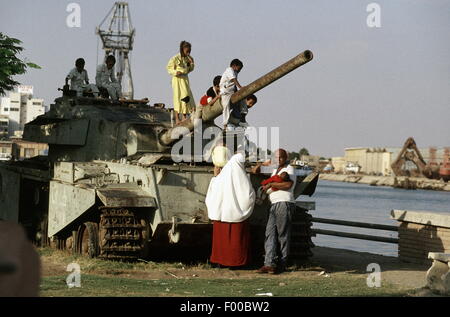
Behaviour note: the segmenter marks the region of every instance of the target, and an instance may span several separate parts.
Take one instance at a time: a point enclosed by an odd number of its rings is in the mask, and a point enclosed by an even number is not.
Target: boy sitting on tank
[[[98,90],[97,86],[89,83],[88,73],[84,68],[85,64],[85,60],[82,58],[78,58],[75,62],[75,67],[68,74],[65,79],[65,87],[68,87],[68,82],[70,79],[70,89],[76,91],[77,96],[79,97],[83,96],[83,93],[91,93],[94,97],[98,97]]]
[[[108,55],[105,60],[105,63],[97,67],[96,78],[96,84],[99,89],[103,88],[103,89],[107,90],[109,97],[113,100],[117,100],[122,97],[121,92],[121,85],[117,80],[114,74],[114,67],[116,60],[113,55]]]
[[[260,186],[257,191],[257,195],[256,202],[259,206],[265,199],[265,198],[273,192],[279,190],[270,186],[273,183],[281,183],[290,181],[289,173],[285,172],[280,173],[282,174],[278,174],[271,177],[262,181]]]
[[[246,97],[246,99],[241,101],[237,104],[236,105],[232,104],[231,106],[231,110],[230,117],[228,121],[229,125],[245,127],[248,127],[248,123],[246,121],[246,116],[248,113],[248,109],[249,109],[254,106],[257,102],[257,97],[253,94],[250,95]]]
[[[207,90],[206,95],[212,98],[214,98],[220,94],[220,83],[222,76],[218,75],[214,77],[213,82],[213,86],[212,86]]]
[[[220,96],[220,89],[219,84],[221,79],[220,75],[214,77],[213,82],[213,86],[212,86],[207,90],[206,94],[202,96],[200,100],[200,104],[201,106],[212,105]]]

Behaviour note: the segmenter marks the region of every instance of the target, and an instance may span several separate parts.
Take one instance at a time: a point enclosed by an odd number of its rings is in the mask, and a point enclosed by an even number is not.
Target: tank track
[[[308,211],[298,207],[296,207],[296,211],[293,216],[292,223],[291,252],[291,257],[296,260],[306,260],[313,255],[311,249],[315,246],[311,239],[312,236],[314,236],[311,229],[312,223],[312,216],[308,212]]]
[[[131,210],[123,208],[100,207],[101,214],[100,217],[99,234],[100,242],[100,253],[98,257],[109,260],[120,260],[133,261],[138,259],[142,253],[145,242],[145,225],[141,219]]]

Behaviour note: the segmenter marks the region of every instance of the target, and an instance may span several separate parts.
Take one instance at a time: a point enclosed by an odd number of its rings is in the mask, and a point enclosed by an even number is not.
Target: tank
[[[48,156],[17,162],[2,162],[0,166],[0,218],[22,223],[26,228],[29,238],[41,245],[47,245],[94,257],[117,260],[135,260],[139,258],[180,258],[187,255],[199,254],[206,255],[210,253],[212,225],[208,219],[205,198],[210,181],[213,176],[213,165],[207,160],[191,158],[180,162],[174,160],[172,153],[181,136],[195,133],[196,126],[194,118],[201,122],[202,131],[214,126],[214,119],[221,115],[223,109],[219,99],[213,105],[205,107],[179,126],[174,126],[172,111],[158,104],[150,106],[145,102],[131,101],[124,103],[114,103],[110,100],[73,96],[64,92],[51,106],[48,112],[25,125],[24,139],[49,145]],[[232,102],[236,103],[311,60],[313,56],[311,51],[305,51],[246,86],[232,96]],[[306,211],[315,207],[313,202],[298,202],[298,211],[293,238],[293,247],[301,258],[310,255],[310,217]],[[265,225],[268,205],[267,201],[261,205],[257,205],[250,219],[256,256],[262,255]],[[318,173],[299,175],[295,192],[296,196],[313,194],[317,183]],[[251,180],[256,190],[265,175],[252,175]],[[200,142],[202,149],[207,146],[207,139]]]

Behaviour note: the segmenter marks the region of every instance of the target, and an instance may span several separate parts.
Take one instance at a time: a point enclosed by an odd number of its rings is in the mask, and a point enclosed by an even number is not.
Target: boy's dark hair
[[[220,83],[221,77],[223,76],[219,75],[217,76],[215,76],[213,80],[213,86],[218,86]]]
[[[254,101],[254,104],[258,103],[257,102],[257,97],[253,94],[250,95],[245,98],[248,100],[249,100],[249,99]]]
[[[112,55],[108,55],[105,60],[105,62],[112,61],[114,64],[116,61],[116,60],[114,56]]]
[[[240,59],[233,59],[230,64],[230,67],[235,66],[241,67],[242,69],[243,65],[242,61],[238,60]]]
[[[84,66],[85,64],[85,60],[82,58],[78,58],[75,62],[75,66]]]
[[[282,172],[284,173],[279,174],[282,179],[287,182],[288,181],[290,181],[290,178],[288,173],[286,172]]]
[[[216,97],[216,93],[213,88],[214,87],[210,87],[207,91],[206,94],[207,96],[212,98]]]
[[[180,52],[181,56],[184,56],[183,48],[186,47],[192,48],[190,47],[192,47],[190,43],[186,41],[181,41],[180,44]]]

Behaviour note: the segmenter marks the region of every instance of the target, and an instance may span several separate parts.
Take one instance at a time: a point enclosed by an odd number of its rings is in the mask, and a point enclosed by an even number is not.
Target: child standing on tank
[[[221,78],[219,86],[220,86],[221,101],[223,108],[223,122],[225,131],[229,122],[231,109],[231,97],[238,89],[242,88],[238,80],[238,75],[243,67],[243,63],[238,59],[233,59],[230,64],[230,66],[226,69]]]
[[[173,103],[175,115],[175,123],[177,124],[183,120],[187,119],[188,115],[194,111],[195,107],[194,99],[190,87],[188,74],[194,70],[194,60],[191,55],[191,44],[185,40],[180,43],[180,52],[169,60],[167,66],[167,70],[170,75],[172,75]],[[180,121],[179,114],[181,114],[181,119]]]

